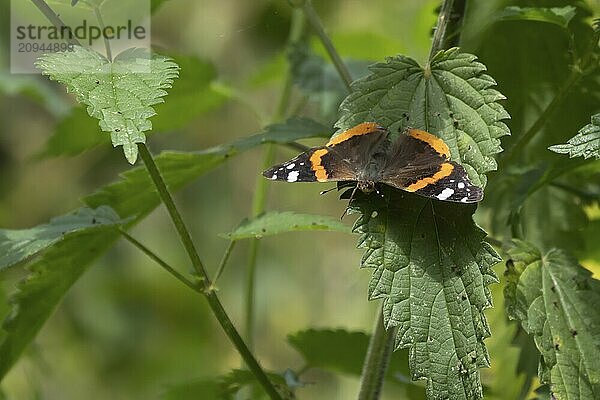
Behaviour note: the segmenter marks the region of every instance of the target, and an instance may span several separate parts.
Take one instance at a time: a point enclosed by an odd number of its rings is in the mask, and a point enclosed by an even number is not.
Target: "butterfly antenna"
[[[343,213],[340,218],[341,221],[343,218],[347,213],[350,207],[350,205],[358,188],[358,183],[357,183],[352,192],[347,206],[346,207]]]
[[[323,195],[328,193],[338,188],[336,187],[338,186],[331,188],[320,192],[320,195]]]

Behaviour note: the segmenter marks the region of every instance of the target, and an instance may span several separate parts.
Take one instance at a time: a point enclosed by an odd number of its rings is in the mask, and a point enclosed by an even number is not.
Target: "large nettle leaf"
[[[518,320],[526,331],[533,336],[537,347],[541,353],[539,373],[542,382],[551,384],[551,389],[556,399],[591,399],[600,398],[600,360],[598,356],[600,349],[600,281],[593,279],[590,272],[584,268],[571,256],[562,250],[554,249],[543,254],[531,244],[515,240],[509,250],[510,260],[507,264],[508,283],[505,289],[506,306],[509,317]]]
[[[591,123],[586,125],[580,129],[578,133],[565,144],[552,146],[548,149],[556,153],[569,154],[570,158],[583,156],[586,159],[593,157],[600,160],[600,112],[591,117]]]
[[[123,146],[124,153],[128,161],[132,164],[137,160],[137,143],[145,143],[144,132],[152,129],[152,123],[147,119],[156,114],[152,106],[162,102],[162,97],[168,93],[164,90],[170,88],[174,80],[178,75],[178,65],[168,58],[157,55],[151,55],[142,49],[132,49],[122,52],[112,61],[87,48],[75,46],[73,51],[60,52],[43,55],[36,64],[48,77],[65,85],[69,91],[75,94],[78,102],[88,105],[87,111],[89,115],[100,120],[100,127],[103,131],[110,132],[113,146]]]
[[[387,327],[398,326],[397,347],[410,347],[410,362],[413,379],[427,379],[428,398],[477,399],[483,397],[478,368],[489,365],[488,356],[482,340],[491,335],[482,309],[492,306],[488,285],[497,279],[491,268],[500,258],[484,240],[485,234],[472,220],[475,206],[445,203],[390,189],[382,200],[374,196],[359,196],[351,206],[362,213],[354,228],[361,234],[359,246],[367,249],[361,266],[375,269],[369,288],[369,299],[383,298],[384,304],[384,320]],[[376,121],[395,132],[408,126],[426,130],[444,139],[451,150],[452,159],[463,164],[475,184],[485,186],[485,173],[497,167],[493,156],[501,150],[499,137],[510,133],[502,120],[509,116],[496,101],[504,98],[499,92],[491,88],[495,83],[475,56],[451,49],[438,53],[425,68],[408,57],[398,56],[370,67],[372,74],[353,83],[353,93],[343,101],[337,127],[342,130],[364,121]]]

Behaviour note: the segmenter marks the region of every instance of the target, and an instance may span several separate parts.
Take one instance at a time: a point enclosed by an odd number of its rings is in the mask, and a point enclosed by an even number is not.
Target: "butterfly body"
[[[289,161],[275,166],[263,172],[264,176],[270,179],[291,182],[356,182],[356,188],[366,193],[374,191],[379,183],[431,198],[444,201],[471,203],[480,201],[483,196],[483,190],[471,183],[465,170],[460,164],[450,160],[450,150],[442,140],[427,132],[415,129],[407,129],[394,140],[390,139],[388,130],[374,122],[365,122],[339,134],[331,139],[325,146],[312,148]]]

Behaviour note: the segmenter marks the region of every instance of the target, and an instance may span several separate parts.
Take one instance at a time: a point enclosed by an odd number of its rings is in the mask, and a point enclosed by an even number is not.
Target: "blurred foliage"
[[[75,227],[83,231],[47,230],[43,222],[77,208],[77,197],[91,208],[109,204],[130,225],[133,235],[184,272],[189,266],[162,210],[143,168],[131,169],[110,147],[108,137],[63,88],[39,76],[15,75],[8,72],[8,28],[0,30],[0,204],[0,226],[21,234],[21,242],[2,236],[0,259],[6,259],[6,244],[24,249],[24,262],[2,272],[2,314],[13,318],[0,333],[1,351],[21,349],[0,359],[3,371],[25,350],[3,381],[1,398],[121,399],[196,398],[256,384],[240,367],[240,359],[214,322],[202,300],[156,267],[136,249],[118,242],[114,227]],[[150,136],[151,148],[197,150],[192,153],[166,151],[156,158],[172,190],[181,190],[177,200],[207,265],[214,271],[226,244],[217,234],[232,230],[251,213],[252,184],[263,167],[255,146],[277,142],[276,160],[287,158],[304,145],[319,144],[331,134],[345,90],[319,41],[309,34],[298,47],[285,48],[292,12],[287,1],[224,2],[181,0],[152,0],[152,39],[159,53],[172,57],[181,68],[179,77],[151,120],[155,131],[178,134]],[[580,146],[598,143],[593,116],[599,112],[598,35],[591,26],[600,11],[596,0],[466,0],[465,14],[451,33],[463,51],[477,55],[508,100],[501,102],[513,119],[505,121],[513,135],[501,138],[506,151],[497,158],[498,172],[489,173],[485,200],[474,215],[477,222],[493,236],[494,244],[514,238],[526,239],[543,254],[560,254],[560,273],[584,276],[593,288],[598,285],[578,263],[600,276],[599,163]],[[354,398],[361,364],[376,308],[364,299],[368,274],[356,271],[361,255],[347,233],[311,231],[262,238],[258,260],[256,354],[281,385],[293,389],[300,399]],[[354,2],[313,1],[331,39],[357,79],[368,74],[367,65],[400,54],[413,58],[415,65],[426,63],[439,0]],[[513,275],[490,287],[495,307],[486,312],[492,336],[486,340],[492,368],[481,370],[484,392],[489,399],[550,399],[550,391],[534,378],[539,354],[524,331],[506,319],[501,292]],[[346,205],[333,197],[319,196],[316,185],[272,185],[267,209],[332,216],[331,225]],[[239,242],[219,283],[219,293],[237,325],[243,318],[240,303],[245,280],[246,245]],[[423,386],[409,381],[406,349],[395,353],[382,398],[424,399]],[[271,122],[287,72],[293,73],[289,119]],[[519,318],[535,336],[549,369],[556,349],[547,343],[547,333]],[[539,283],[522,273],[520,308],[534,299]],[[566,143],[558,149],[582,156],[574,159],[549,151],[548,147]],[[571,336],[560,339],[568,351],[557,356],[573,357]],[[30,257],[51,242],[56,244],[23,269]],[[580,263],[553,249],[557,246],[576,253]],[[82,236],[90,236],[103,245],[81,246]],[[453,158],[468,162],[465,151],[453,147]],[[581,296],[566,278],[564,289]],[[10,26],[8,11],[0,18],[4,27]],[[279,229],[296,230],[296,221]],[[22,349],[41,330],[27,350]]]

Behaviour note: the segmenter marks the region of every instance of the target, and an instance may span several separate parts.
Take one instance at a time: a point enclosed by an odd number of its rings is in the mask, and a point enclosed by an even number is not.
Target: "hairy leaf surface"
[[[559,249],[553,249],[544,254],[530,244],[522,241],[515,241],[509,251],[511,262],[507,263],[508,284],[505,290],[506,307],[509,317],[518,320],[526,331],[534,337],[535,342],[543,357],[540,363],[540,378],[543,383],[550,383],[553,394],[558,400],[575,399],[591,399],[600,397],[600,360],[597,356],[600,350],[600,282],[592,278],[590,272],[584,268],[571,256]]]
[[[362,214],[353,229],[362,235],[358,246],[366,249],[361,266],[375,269],[369,287],[369,299],[383,299],[385,327],[398,327],[396,346],[410,349],[410,364],[413,379],[426,379],[429,398],[478,399],[483,396],[478,368],[490,365],[483,341],[490,334],[483,310],[492,305],[488,285],[498,280],[490,267],[500,260],[494,250],[484,242],[485,234],[471,219],[476,207],[470,205],[439,202],[396,190],[387,190],[383,199],[359,195],[352,205]],[[496,169],[495,154],[501,151],[500,137],[509,133],[502,120],[510,117],[497,101],[505,97],[491,87],[496,84],[474,56],[452,49],[438,53],[425,68],[410,58],[399,56],[371,66],[372,74],[353,83],[353,91],[340,106],[341,116],[336,125],[341,131],[364,121],[378,122],[395,133],[406,127],[423,129],[442,138],[451,149],[451,158],[463,165],[476,185],[485,186],[487,172]]]
[[[483,310],[491,306],[491,298],[488,285],[498,281],[491,267],[500,260],[493,248],[484,242],[485,234],[471,219],[475,206],[459,204],[448,204],[394,191],[388,191],[385,195],[388,201],[359,198],[353,203],[362,214],[353,229],[360,234],[359,247],[366,249],[361,267],[375,269],[369,285],[369,299],[383,299],[385,327],[398,327],[396,346],[402,348],[409,347],[412,379],[427,379],[428,398],[478,399],[483,396],[478,368],[489,366],[489,357],[482,341],[491,334]]]
[[[150,56],[139,49],[127,50],[117,56],[112,62],[94,51],[76,45],[72,51],[60,52],[43,55],[36,64],[44,74],[66,86],[68,91],[74,93],[78,101],[88,106],[87,110],[89,115],[100,120],[100,128],[106,132],[110,132],[113,146],[121,146],[128,161],[132,164],[137,160],[137,143],[145,143],[144,132],[153,129],[149,118],[156,114],[152,106],[162,102],[162,97],[168,93],[164,90],[171,87],[173,81],[178,75],[178,65],[168,58],[156,55]]]
[[[600,113],[592,116],[591,123],[586,125],[580,129],[578,133],[565,144],[552,146],[548,149],[554,152],[564,154],[568,154],[570,158],[577,157],[583,157],[586,159],[594,157],[600,160]]]

